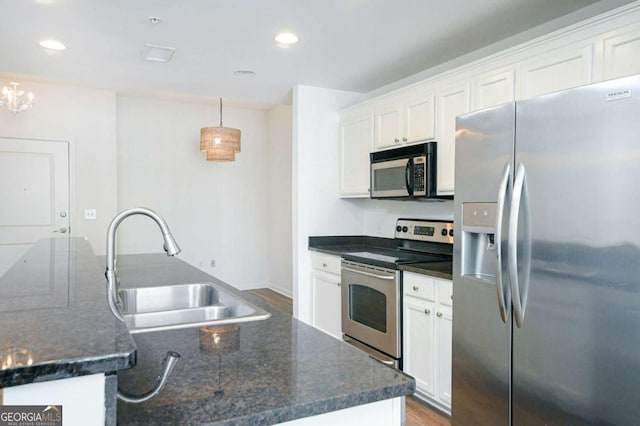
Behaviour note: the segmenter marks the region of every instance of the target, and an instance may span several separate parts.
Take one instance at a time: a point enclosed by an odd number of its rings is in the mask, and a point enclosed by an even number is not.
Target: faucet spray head
[[[171,233],[168,233],[163,235],[164,239],[164,249],[169,256],[174,256],[181,252],[181,250],[177,243],[172,236]]]

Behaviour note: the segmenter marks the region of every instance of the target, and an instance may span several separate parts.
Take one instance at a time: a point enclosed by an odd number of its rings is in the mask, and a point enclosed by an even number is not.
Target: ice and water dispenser
[[[495,241],[497,204],[493,202],[486,203],[474,202],[462,203],[461,256],[461,275],[494,283],[496,282],[497,263],[496,246],[500,241]]]

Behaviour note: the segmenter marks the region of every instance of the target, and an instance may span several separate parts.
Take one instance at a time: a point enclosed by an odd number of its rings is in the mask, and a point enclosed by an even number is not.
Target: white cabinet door
[[[640,73],[640,30],[637,30],[604,39],[604,80],[622,77],[634,74]]]
[[[568,47],[535,57],[525,62],[520,66],[517,78],[519,82],[519,93],[517,97],[521,100],[586,84],[592,82],[593,68],[593,44],[581,46],[574,46]]]
[[[434,97],[434,93],[428,93],[408,98],[403,104],[404,120],[404,130],[402,136],[402,141],[407,144],[435,138],[435,118]]]
[[[404,347],[403,370],[415,378],[417,391],[435,398],[435,373],[436,369],[434,345],[435,339],[434,331],[435,319],[434,303],[412,297],[404,297]]]
[[[474,110],[478,110],[487,108],[515,100],[514,70],[507,70],[505,71],[485,73],[474,80]]]
[[[312,289],[312,311],[311,313],[312,325],[338,339],[341,339],[341,299],[340,276],[323,272],[318,270],[312,270],[311,281]]]
[[[370,173],[370,162],[369,155],[373,148],[373,113],[366,113],[361,116],[354,119],[347,119],[341,121],[340,130],[340,196],[344,198],[362,198],[369,197]]]
[[[451,87],[438,93],[437,98],[437,132],[438,136],[436,139],[438,143],[437,148],[437,191],[438,195],[452,195],[454,191],[455,144],[456,117],[470,111],[470,86],[467,82],[457,86]]]
[[[374,113],[374,120],[375,124],[374,135],[374,147],[376,150],[401,144],[401,125],[402,121],[400,104],[393,102],[387,103],[389,104],[379,106]]]
[[[436,355],[437,375],[437,390],[436,388],[437,399],[445,405],[451,407],[451,384],[452,362],[452,309],[439,305],[438,304],[436,316],[436,331],[437,341],[436,345],[437,351]]]

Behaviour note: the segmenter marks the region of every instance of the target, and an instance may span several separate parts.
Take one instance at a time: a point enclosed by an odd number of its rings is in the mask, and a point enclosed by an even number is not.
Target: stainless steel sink
[[[196,283],[167,286],[131,288],[121,288],[118,293],[122,301],[122,311],[125,322],[131,333],[227,324],[263,320],[268,318],[272,315],[264,310],[227,291],[214,283]]]

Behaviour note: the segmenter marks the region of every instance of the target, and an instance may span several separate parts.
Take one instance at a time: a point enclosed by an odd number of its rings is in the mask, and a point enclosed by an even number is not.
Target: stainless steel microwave
[[[432,141],[409,146],[371,153],[370,158],[371,186],[370,198],[381,199],[385,198],[402,199],[436,198],[437,152],[437,142]]]

